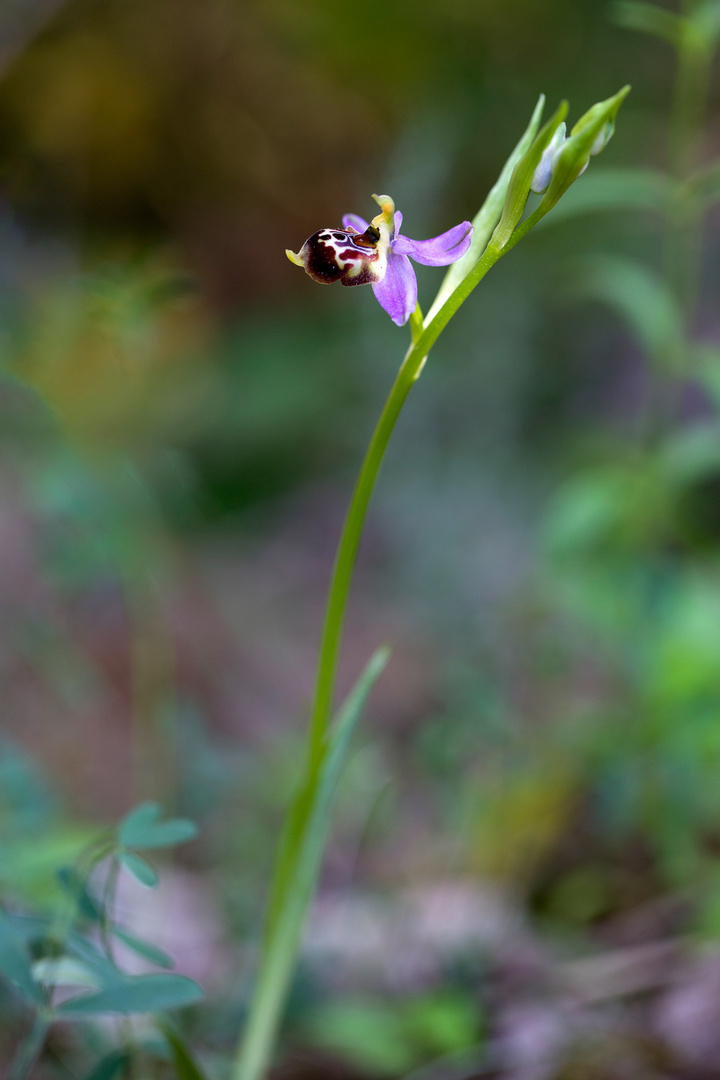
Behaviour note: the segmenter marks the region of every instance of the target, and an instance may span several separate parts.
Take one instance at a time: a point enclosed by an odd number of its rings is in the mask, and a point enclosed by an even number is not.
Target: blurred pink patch
[[[145,888],[125,873],[120,876],[117,904],[117,921],[136,936],[155,945],[169,954],[175,961],[174,971],[194,979],[209,991],[221,985],[231,969],[237,969],[237,961],[228,945],[210,891],[198,877],[185,870],[174,868],[161,868],[159,887],[152,889]],[[118,942],[116,956],[121,967],[129,973],[138,974],[157,969]]]

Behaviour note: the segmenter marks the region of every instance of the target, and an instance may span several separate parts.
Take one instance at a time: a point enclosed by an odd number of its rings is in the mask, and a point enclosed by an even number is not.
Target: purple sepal
[[[393,250],[388,253],[387,268],[383,280],[372,285],[375,296],[380,304],[398,326],[404,325],[417,306],[417,283],[416,276],[408,257]]]
[[[353,229],[360,233],[364,233],[367,230],[369,223],[358,215],[350,213],[343,215],[342,222],[344,229]]]
[[[393,244],[393,249],[395,253],[409,256],[419,263],[431,266],[444,266],[456,261],[466,252],[470,245],[472,236],[472,226],[470,222],[466,221],[435,237],[424,241],[416,241],[404,236],[397,236]]]

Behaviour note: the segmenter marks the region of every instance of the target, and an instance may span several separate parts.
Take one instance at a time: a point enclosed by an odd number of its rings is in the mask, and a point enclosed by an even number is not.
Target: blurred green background
[[[628,81],[634,85],[601,168],[665,169],[675,57],[668,44],[622,30],[599,0],[390,0],[380,6],[318,0],[12,0],[0,9],[0,662],[3,703],[0,878],[8,905],[52,905],[54,870],[95,830],[147,796],[200,821],[202,835],[168,867],[164,918],[144,895],[126,902],[207,987],[211,1004],[187,1021],[210,1062],[229,1054],[246,1000],[274,841],[300,759],[325,589],[354,474],[407,341],[364,289],[317,289],[283,254],[348,211],[371,216],[371,191],[390,192],[412,237],[430,236],[475,213],[528,120],[538,94],[570,98],[572,119]],[[350,767],[285,1031],[288,1066],[301,1073],[322,1049],[338,1069],[391,1077],[442,1057],[451,1077],[461,1052],[499,1075],[540,1058],[557,1077],[696,1076],[720,1060],[720,465],[716,221],[708,219],[693,349],[682,369],[653,358],[672,335],[672,312],[635,264],[662,279],[663,221],[643,208],[569,215],[560,208],[485,279],[436,348],[392,440],[361,552],[340,678],[346,689],[378,643],[392,642],[393,660],[374,693]],[[420,300],[427,306],[441,277],[420,267]],[[719,141],[712,93],[706,158]],[[8,997],[5,1046],[18,1021]]]

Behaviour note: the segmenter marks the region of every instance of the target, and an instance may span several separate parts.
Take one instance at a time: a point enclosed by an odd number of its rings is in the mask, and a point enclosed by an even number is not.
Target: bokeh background
[[[372,215],[371,191],[392,193],[412,237],[430,236],[475,213],[544,91],[551,106],[568,96],[573,118],[629,81],[634,86],[601,166],[665,169],[675,56],[667,44],[618,28],[605,0],[389,0],[381,5],[308,0],[8,0],[0,12],[0,661],[3,709],[0,802],[0,880],[6,902],[34,909],[54,902],[54,870],[96,831],[148,796],[201,823],[201,836],[166,864],[159,893],[125,887],[128,918],[206,986],[209,1000],[182,1021],[205,1062],[228,1060],[247,1001],[275,836],[299,766],[325,589],[354,474],[407,340],[364,289],[318,288],[283,255],[347,211]],[[696,365],[658,378],[644,345],[609,305],[597,303],[582,268],[640,263],[662,277],[662,221],[643,209],[563,215],[560,210],[491,272],[436,347],[393,438],[363,543],[348,623],[340,686],[347,689],[377,644],[391,642],[393,659],[374,692],[344,781],[335,828],[284,1030],[282,1059],[286,1073],[394,1077],[421,1068],[424,1076],[720,1077],[720,430],[717,426],[719,251],[711,214],[703,248]],[[81,1050],[76,1032],[54,1032],[46,1068],[53,1077]],[[6,994],[0,1044],[8,1054],[20,1020]],[[442,272],[419,268],[421,301],[430,302]],[[643,293],[650,326],[663,338],[663,312]],[[711,100],[705,155],[711,160],[719,135]],[[622,292],[643,286],[618,272]]]

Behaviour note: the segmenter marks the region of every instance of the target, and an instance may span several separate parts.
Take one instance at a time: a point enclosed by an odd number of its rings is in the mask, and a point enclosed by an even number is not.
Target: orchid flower
[[[340,280],[344,286],[371,284],[377,300],[397,325],[404,325],[417,307],[417,279],[409,258],[424,265],[444,266],[454,262],[464,254],[470,245],[473,228],[468,220],[429,240],[417,241],[401,235],[402,213],[396,210],[392,199],[385,195],[373,195],[382,212],[369,223],[354,213],[343,216],[343,229],[322,229],[307,239],[298,253],[287,249],[286,253],[291,262],[302,267],[314,281],[325,284]]]

